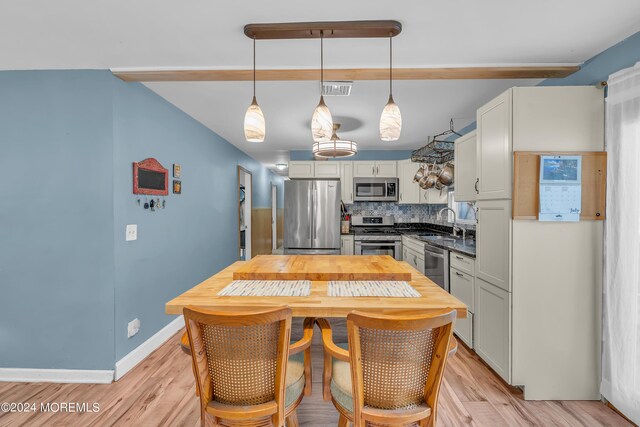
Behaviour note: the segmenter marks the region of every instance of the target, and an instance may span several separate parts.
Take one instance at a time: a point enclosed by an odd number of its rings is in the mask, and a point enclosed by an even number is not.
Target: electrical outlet
[[[140,329],[140,321],[137,317],[135,319],[128,323],[128,338],[132,337],[138,333]]]
[[[126,225],[126,241],[133,241],[137,240],[137,224]]]

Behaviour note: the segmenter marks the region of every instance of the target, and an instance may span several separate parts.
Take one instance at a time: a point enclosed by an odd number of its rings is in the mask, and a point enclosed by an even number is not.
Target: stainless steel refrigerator
[[[284,254],[340,254],[340,182],[336,180],[290,180],[285,182],[284,233]]]

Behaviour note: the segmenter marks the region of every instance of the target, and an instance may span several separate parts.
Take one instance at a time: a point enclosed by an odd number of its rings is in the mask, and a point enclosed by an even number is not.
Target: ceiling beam
[[[547,78],[561,78],[572,74],[579,70],[581,66],[511,66],[506,67],[412,68],[394,68],[393,73],[394,80],[429,80],[452,79],[524,79]],[[253,77],[253,70],[244,70],[112,70],[113,74],[122,80],[128,82],[182,82],[205,81],[251,81]],[[349,81],[368,80],[387,80],[389,76],[389,68],[355,68],[351,69],[324,69],[324,80],[345,80]],[[270,69],[256,71],[256,79],[260,81],[311,81],[320,79],[320,69]]]

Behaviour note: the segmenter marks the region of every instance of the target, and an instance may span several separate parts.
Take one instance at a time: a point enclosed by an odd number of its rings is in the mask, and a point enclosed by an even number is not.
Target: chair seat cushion
[[[286,385],[285,396],[285,407],[287,407],[294,403],[300,396],[303,392],[305,383],[304,370],[304,353],[301,352],[289,357],[287,368],[285,384]]]
[[[334,358],[333,357],[332,370],[332,380],[330,386],[331,395],[336,402],[345,409],[350,412],[354,412],[353,411],[352,382],[350,368],[350,363]],[[342,348],[348,350],[348,343],[336,343],[337,346]]]

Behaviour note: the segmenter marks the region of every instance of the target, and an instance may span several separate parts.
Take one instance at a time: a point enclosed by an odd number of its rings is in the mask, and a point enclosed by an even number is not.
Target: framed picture
[[[176,178],[180,178],[181,176],[181,168],[180,164],[173,164],[173,177]]]
[[[140,162],[133,162],[133,194],[164,196],[168,195],[168,170],[161,165],[155,158],[148,158]]]
[[[173,193],[176,194],[181,194],[181,180],[173,180]]]

